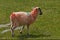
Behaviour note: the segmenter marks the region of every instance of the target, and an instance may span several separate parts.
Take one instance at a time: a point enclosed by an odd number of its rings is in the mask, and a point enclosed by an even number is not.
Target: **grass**
[[[9,18],[10,14],[14,11],[27,11],[27,12],[31,11],[33,7],[37,6],[41,8],[43,13],[43,15],[42,16],[38,16],[35,22],[31,25],[30,26],[30,34],[28,38],[26,34],[27,33],[27,29],[24,29],[22,36],[20,33],[19,35],[19,30],[16,30],[15,33],[15,37],[11,37],[11,33],[9,32],[8,32],[4,34],[0,34],[0,39],[8,39],[6,40],[11,39],[15,40],[13,39],[20,40],[18,39],[25,40],[35,40],[42,39],[40,40],[47,39],[60,39],[60,0],[0,0],[0,24],[10,23],[9,22]],[[0,32],[5,29],[8,29],[6,28],[0,28]]]

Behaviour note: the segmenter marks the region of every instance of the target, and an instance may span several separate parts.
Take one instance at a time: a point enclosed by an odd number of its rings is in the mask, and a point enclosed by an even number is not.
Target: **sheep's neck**
[[[38,12],[35,10],[31,12],[32,17],[35,19],[36,19]]]

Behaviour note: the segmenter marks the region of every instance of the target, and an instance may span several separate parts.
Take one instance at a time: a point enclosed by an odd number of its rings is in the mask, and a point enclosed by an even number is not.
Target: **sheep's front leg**
[[[24,28],[24,26],[22,26],[21,25],[20,30],[21,35]]]
[[[27,25],[27,35],[29,35],[29,25]]]

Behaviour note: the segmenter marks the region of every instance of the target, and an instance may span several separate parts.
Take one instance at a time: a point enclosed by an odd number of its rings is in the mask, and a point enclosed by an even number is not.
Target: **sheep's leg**
[[[12,38],[14,36],[14,32],[11,26],[11,30]]]
[[[11,26],[11,32],[13,38],[14,36],[14,30],[16,27],[12,25],[11,24],[12,28]]]
[[[22,26],[21,25],[20,30],[21,35],[24,28],[24,26]]]
[[[11,30],[12,38],[14,36],[14,32],[12,27],[14,26],[12,24],[11,26]]]
[[[29,25],[27,25],[27,35],[29,35]]]

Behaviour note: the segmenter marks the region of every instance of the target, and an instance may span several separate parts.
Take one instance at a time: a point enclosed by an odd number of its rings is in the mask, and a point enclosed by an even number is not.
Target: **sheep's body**
[[[17,27],[18,26],[31,24],[34,20],[34,19],[31,14],[30,16],[30,13],[24,12],[23,12],[13,12],[10,17],[10,20],[12,20],[12,25]]]

